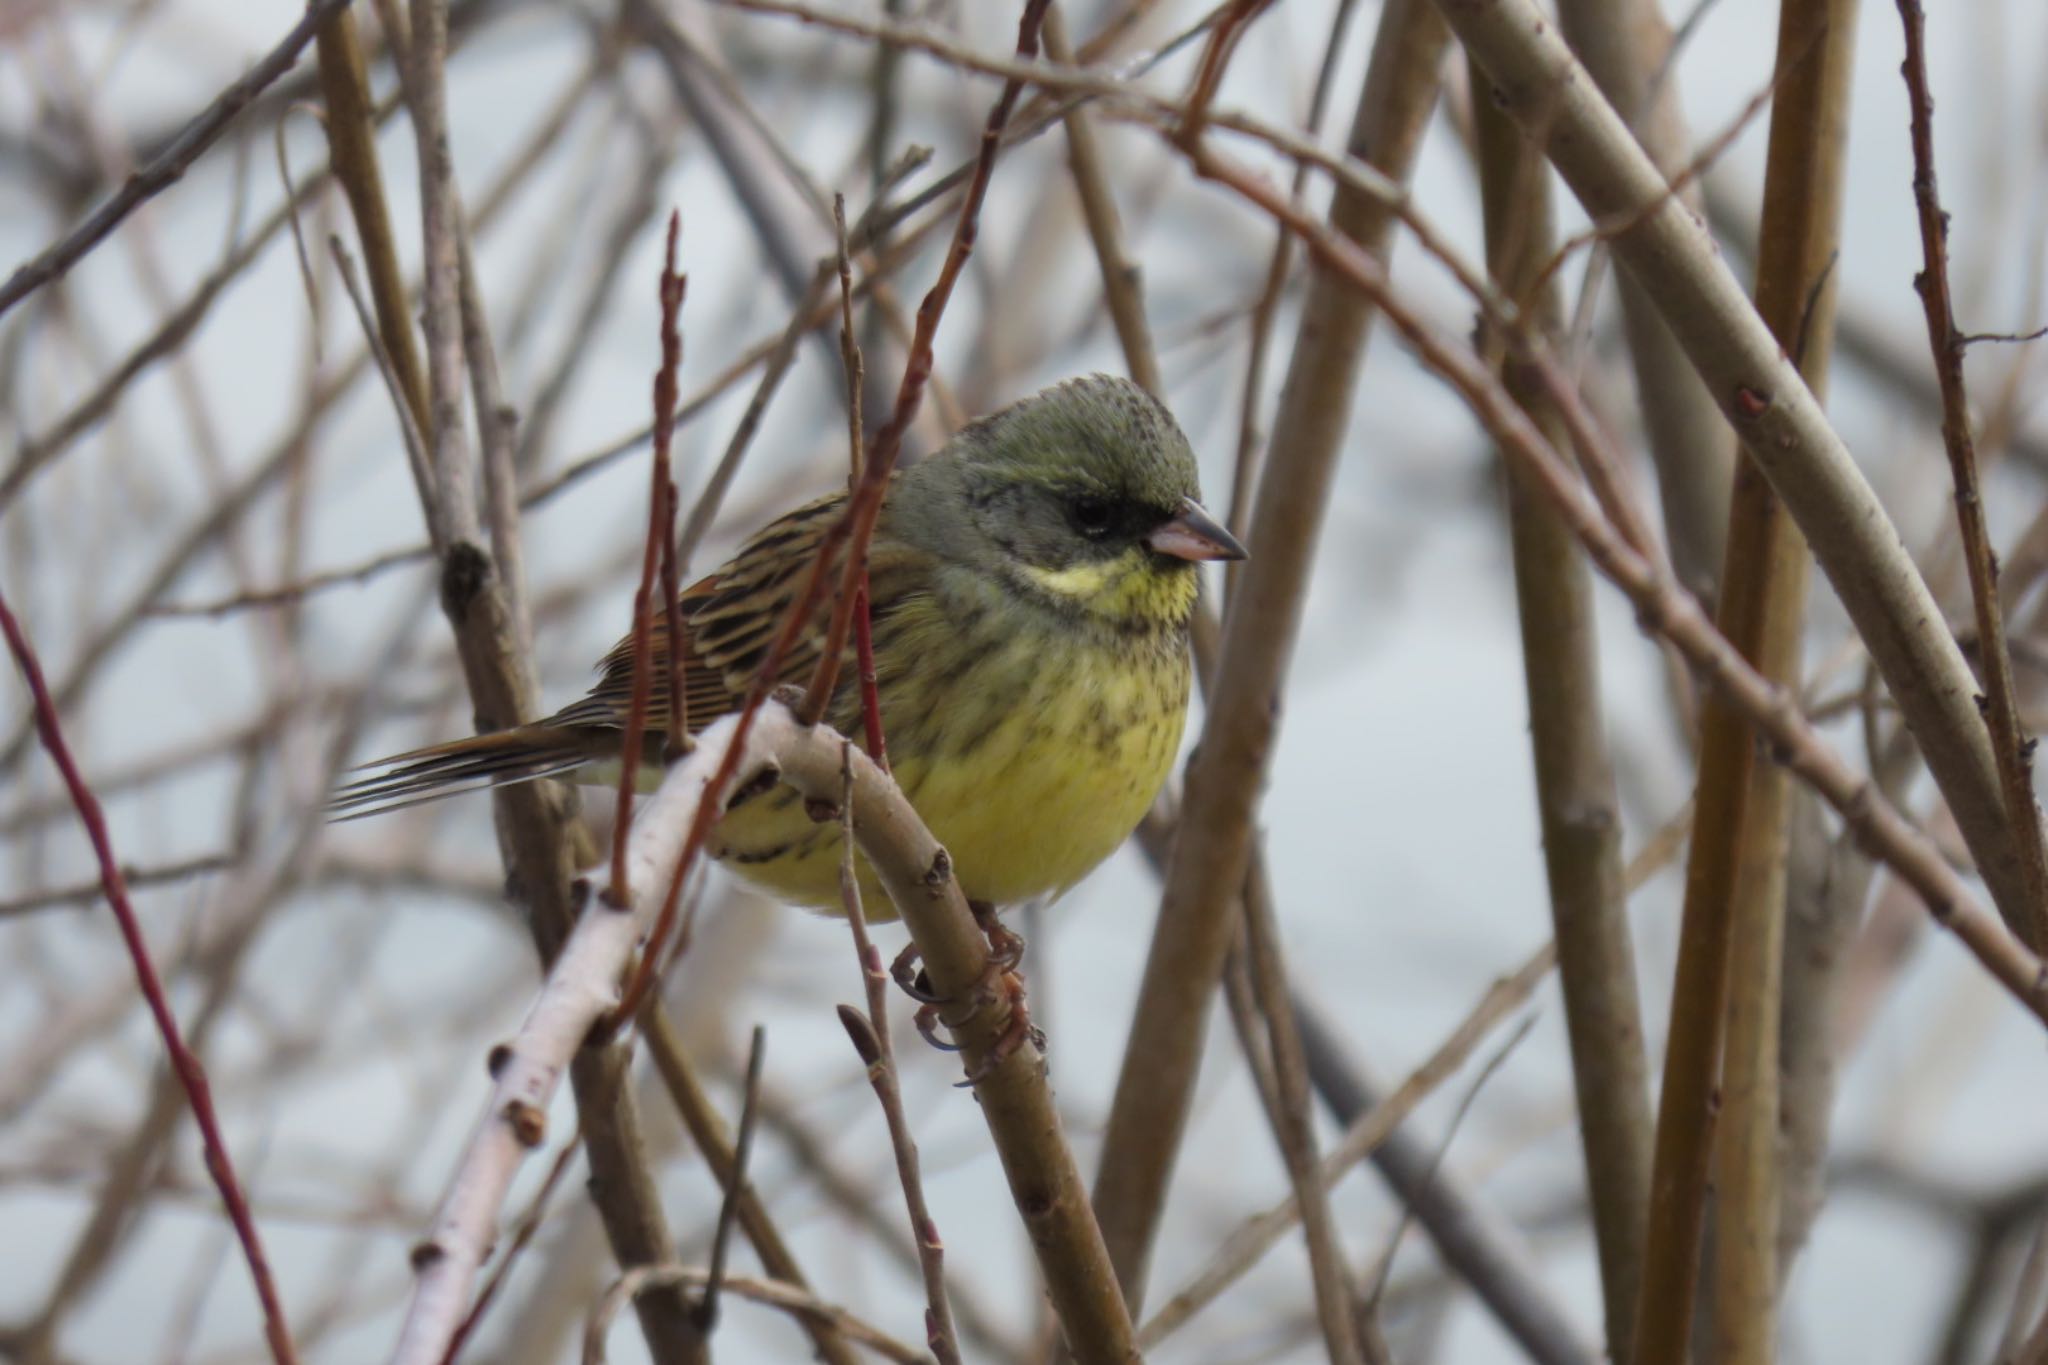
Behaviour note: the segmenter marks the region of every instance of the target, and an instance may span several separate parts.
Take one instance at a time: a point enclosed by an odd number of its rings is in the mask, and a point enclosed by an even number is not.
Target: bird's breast
[[[1191,682],[1186,642],[1180,631],[1113,637],[1067,627],[991,598],[933,596],[896,606],[876,628],[877,693],[895,778],[948,852],[966,894],[1001,906],[1065,891],[1116,848],[1142,818],[1171,768],[1182,734]],[[728,865],[786,899],[827,909],[837,908],[838,829],[812,823],[790,793],[776,792],[733,811],[721,822],[719,841]],[[834,709],[834,719],[847,734],[860,734],[857,692],[848,687]],[[884,919],[892,913],[864,866],[861,878],[869,915]]]

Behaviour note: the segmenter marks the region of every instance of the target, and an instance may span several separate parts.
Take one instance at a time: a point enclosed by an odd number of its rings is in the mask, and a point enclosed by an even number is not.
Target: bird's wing
[[[846,511],[847,494],[840,492],[814,501],[770,523],[744,544],[732,560],[683,591],[679,603],[686,639],[684,694],[688,728],[693,734],[739,706],[794,604],[803,595],[823,540]],[[599,663],[599,681],[586,697],[550,718],[549,725],[622,727],[632,702],[634,643],[628,634]],[[822,652],[844,555],[836,556],[811,618],[798,633],[777,670],[777,681],[803,683],[811,675]],[[666,613],[657,611],[648,634],[653,669],[647,727],[654,735],[667,732],[669,651]],[[886,543],[870,547],[871,577],[892,568],[894,553]]]

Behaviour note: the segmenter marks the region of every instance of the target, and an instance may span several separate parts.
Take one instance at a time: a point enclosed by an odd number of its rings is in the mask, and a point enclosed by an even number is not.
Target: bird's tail
[[[351,820],[415,805],[468,791],[562,774],[600,760],[603,756],[588,729],[542,723],[490,733],[394,755],[362,766],[367,775],[342,785],[329,798],[330,820]]]

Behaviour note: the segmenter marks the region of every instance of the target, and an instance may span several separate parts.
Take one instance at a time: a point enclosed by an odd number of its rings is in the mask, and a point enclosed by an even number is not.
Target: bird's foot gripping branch
[[[397,1361],[439,1361],[463,1313],[515,1171],[543,1137],[536,1129],[572,1056],[616,1000],[618,982],[661,900],[700,801],[717,801],[771,776],[821,808],[850,799],[857,845],[912,936],[932,996],[967,1002],[1013,975],[953,876],[949,859],[890,776],[828,726],[803,724],[786,706],[773,699],[763,705],[742,739],[733,715],[702,731],[696,748],[669,768],[658,791],[642,805],[628,843],[633,904],[610,908],[585,879],[580,916],[516,1038],[493,1051],[491,1099],[415,1259],[415,1291]],[[1064,1138],[1034,1031],[1005,984],[1001,998],[1013,1008],[975,1008],[941,1016],[963,1058],[1068,1341],[1079,1360],[1123,1360],[1131,1351],[1131,1326],[1076,1164]],[[744,745],[722,792],[709,790],[736,738]]]
[[[1002,1022],[993,1050],[981,1069],[970,1067],[963,1087],[978,1081],[986,1067],[1000,1062],[1028,1043],[1042,1055],[1046,1045],[1045,1035],[1031,1022],[1023,974],[1019,969],[1027,943],[1024,937],[1001,923],[996,907],[985,901],[969,900],[968,905],[988,941],[989,955],[987,970],[964,997],[947,996],[936,991],[921,966],[921,952],[914,938],[893,961],[889,974],[899,987],[919,1005],[913,1021],[921,1036],[934,1047],[953,1052],[959,1047],[938,1033],[942,1024],[950,1034],[965,1025],[970,1015],[994,1009]],[[942,858],[927,875],[950,875],[949,861]]]

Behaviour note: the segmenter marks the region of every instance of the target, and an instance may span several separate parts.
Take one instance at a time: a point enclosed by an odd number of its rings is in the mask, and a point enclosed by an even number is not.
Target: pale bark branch
[[[481,729],[518,724],[534,715],[537,683],[526,643],[530,631],[512,618],[499,564],[484,546],[478,483],[463,429],[464,322],[460,301],[462,215],[446,130],[446,11],[436,0],[422,0],[414,6],[409,54],[396,44],[418,144],[426,279],[422,292],[425,328],[424,375],[417,359],[409,376],[394,352],[400,386],[426,441],[430,467],[421,500],[440,562],[440,595]],[[637,1111],[621,1082],[626,1061],[622,1048],[578,1051],[571,1068],[592,1169],[592,1190],[622,1266],[665,1259],[672,1242],[641,1144]],[[548,783],[502,788],[496,795],[501,847],[543,958],[568,935],[573,916],[567,889],[576,864],[575,839],[563,800]],[[355,206],[366,206],[357,223],[372,279],[388,273],[394,282],[374,289],[381,333],[418,355],[397,274],[396,253],[375,160],[342,144],[332,161]],[[645,1295],[635,1303],[652,1350],[662,1360],[695,1360],[702,1346],[677,1290]],[[337,62],[322,73],[345,86],[362,75],[360,64]],[[367,95],[358,91],[328,117],[332,139],[342,111],[368,109]],[[516,563],[516,526],[496,519],[493,528]],[[480,308],[472,308],[471,331],[486,334]]]
[[[460,1314],[511,1178],[545,1122],[545,1109],[565,1067],[616,1000],[620,977],[660,902],[700,801],[724,796],[706,789],[726,762],[739,720],[729,716],[700,734],[698,748],[671,769],[637,821],[628,848],[636,905],[622,910],[598,904],[584,887],[585,906],[518,1038],[495,1053],[493,1097],[417,1260],[421,1273],[396,1361],[434,1361]],[[1070,1347],[1079,1361],[1126,1361],[1131,1349],[1130,1325],[1046,1083],[1043,1057],[1028,1043],[997,1061],[991,1054],[1009,1022],[1006,1008],[982,1006],[951,1025],[1002,1161]],[[976,1001],[989,965],[988,946],[951,872],[950,861],[893,783],[859,751],[852,751],[852,818],[860,847],[917,942],[935,991],[955,1001]],[[822,810],[841,802],[844,741],[824,728],[803,726],[777,701],[758,711],[730,772],[728,792],[773,772]]]

